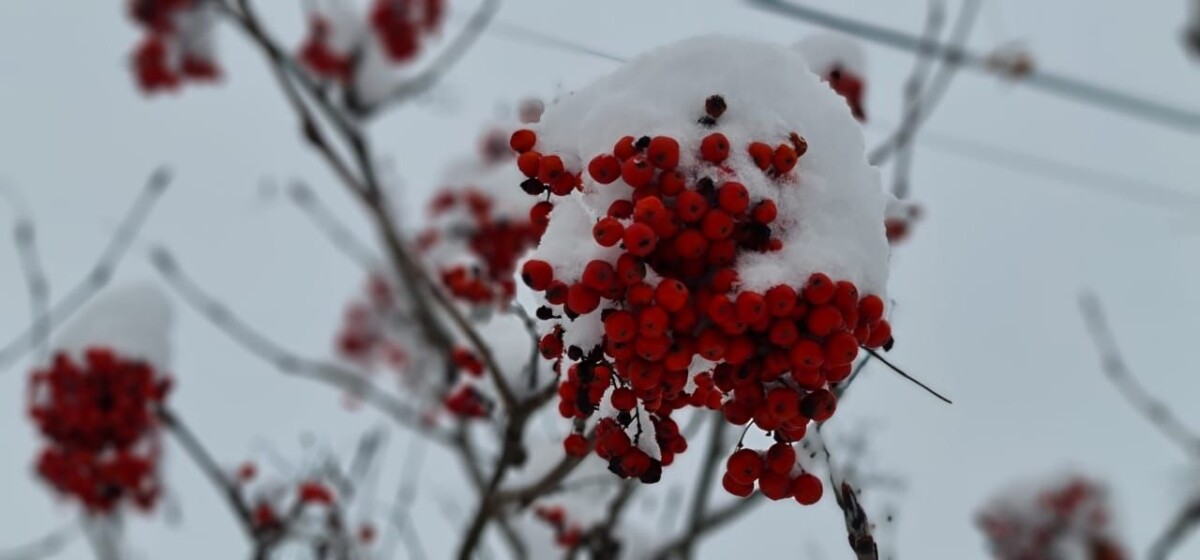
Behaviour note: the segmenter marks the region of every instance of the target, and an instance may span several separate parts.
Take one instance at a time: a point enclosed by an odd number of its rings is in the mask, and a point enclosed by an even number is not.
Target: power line
[[[745,0],[750,4],[783,15],[846,33],[870,41],[923,56],[939,59],[948,64],[958,65],[986,73],[1011,73],[1017,76],[1016,81],[1061,97],[1194,133],[1200,131],[1200,112],[1172,106],[1063,75],[1029,67],[1017,72],[1004,68],[1005,64],[994,57],[973,53],[964,48],[913,35],[900,31],[780,0]]]
[[[1021,173],[1066,183],[1078,188],[1102,193],[1149,205],[1176,208],[1183,206],[1200,207],[1200,193],[1192,193],[1185,190],[1132,177],[1095,170],[1083,165],[1005,147],[961,136],[925,129],[916,136],[916,142],[938,151],[1009,169]],[[518,41],[594,57],[620,63],[628,61],[627,57],[599,50],[568,40],[497,20],[493,22],[491,29],[498,34]],[[886,126],[877,119],[872,124]]]

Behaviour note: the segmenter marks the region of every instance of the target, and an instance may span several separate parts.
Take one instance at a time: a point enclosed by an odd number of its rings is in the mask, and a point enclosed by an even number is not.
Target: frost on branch
[[[729,423],[754,424],[780,442],[765,455],[747,449],[731,457],[726,489],[747,496],[756,484],[770,498],[794,497],[805,504],[820,498],[820,483],[797,465],[792,445],[803,438],[809,421],[824,421],[833,414],[837,402],[827,385],[846,379],[860,347],[891,347],[891,329],[883,315],[889,251],[883,228],[885,202],[877,171],[865,161],[863,134],[841,100],[790,48],[740,39],[705,36],[646,54],[609,76],[550,105],[538,126],[515,132],[510,141],[526,178],[520,189],[539,198],[532,211],[548,221],[546,234],[522,269],[522,280],[543,297],[543,357],[561,361],[560,410],[564,417],[596,421],[596,452],[616,475],[653,482],[687,445],[670,414],[686,406],[721,409]],[[588,453],[588,443],[575,433],[564,442],[569,453]]]
[[[840,95],[847,101],[855,118],[861,121],[866,121],[864,100],[865,94],[867,65],[865,53],[861,45],[854,39],[845,35],[830,33],[820,33],[808,36],[795,44],[794,48],[801,53],[809,68],[823,79]]]
[[[174,90],[185,82],[210,82],[220,77],[220,69],[216,62],[212,36],[216,17],[215,8],[212,3],[204,0],[128,0],[129,15],[145,32],[132,57],[132,65],[139,86],[145,94]]]
[[[126,504],[148,511],[156,505],[161,490],[158,476],[160,441],[157,411],[172,386],[166,371],[168,359],[167,337],[172,318],[165,296],[154,286],[134,285],[115,290],[96,300],[67,330],[57,343],[51,362],[35,368],[31,374],[28,395],[29,416],[46,440],[36,462],[36,473],[62,496],[78,502],[90,514],[107,514]]]
[[[1007,489],[986,505],[978,516],[977,523],[988,539],[992,552],[998,560],[1124,560],[1128,557],[1119,544],[1113,526],[1107,490],[1103,485],[1078,475],[1066,475],[1035,485],[1024,484]]]

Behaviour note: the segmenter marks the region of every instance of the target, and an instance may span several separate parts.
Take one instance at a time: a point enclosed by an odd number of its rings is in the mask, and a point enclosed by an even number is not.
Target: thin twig
[[[56,556],[62,552],[70,542],[79,536],[81,531],[79,520],[75,520],[31,542],[12,548],[0,551],[0,560],[45,560]]]
[[[307,184],[301,181],[294,181],[288,188],[289,197],[321,233],[342,253],[368,271],[378,270],[381,260],[368,245],[360,239],[342,222],[333,213]]]
[[[1101,360],[1102,371],[1123,397],[1156,428],[1185,452],[1193,457],[1200,457],[1200,438],[1175,415],[1169,407],[1149,393],[1131,372],[1121,354],[1100,302],[1095,294],[1086,292],[1080,295],[1079,303],[1086,327],[1095,344]]]
[[[195,464],[205,475],[234,512],[245,533],[252,541],[257,540],[259,535],[249,508],[242,499],[241,492],[212,457],[200,441],[180,419],[177,415],[167,408],[159,408],[158,417],[168,432],[172,434]]]
[[[151,252],[152,264],[168,284],[182,299],[242,346],[284,373],[325,383],[340,389],[372,405],[400,424],[438,441],[445,442],[449,437],[424,423],[419,412],[407,404],[377,387],[365,375],[335,364],[303,358],[289,352],[251,327],[220,302],[206,293],[184,273],[174,258],[165,248],[154,248]]]
[[[1177,513],[1166,530],[1152,544],[1146,556],[1146,560],[1166,560],[1175,549],[1182,544],[1185,537],[1200,527],[1200,500],[1194,500]]]
[[[727,451],[726,447],[725,430],[728,425],[723,417],[716,415],[709,415],[711,424],[709,437],[705,456],[692,493],[695,496],[691,504],[685,530],[686,534],[694,534],[698,532],[707,512],[716,474]],[[694,539],[682,541],[678,553],[678,557],[685,560],[692,559]]]
[[[4,370],[28,351],[42,343],[44,336],[71,317],[101,289],[108,283],[113,273],[170,181],[170,175],[167,169],[159,168],[152,173],[145,186],[119,224],[115,232],[86,276],[68,291],[63,298],[50,307],[47,313],[35,319],[30,327],[0,349],[0,371]],[[43,336],[38,336],[38,330],[44,330]]]
[[[419,73],[396,85],[392,90],[376,101],[357,104],[351,103],[349,108],[361,117],[370,117],[389,105],[409,100],[433,88],[470,49],[487,28],[500,8],[500,0],[484,0],[478,9],[455,38]]]
[[[765,502],[762,493],[756,492],[745,498],[736,500],[718,508],[714,509],[704,516],[695,531],[688,532],[661,546],[650,558],[657,560],[665,560],[676,556],[681,548],[694,546],[696,542],[720,528],[736,520],[757,506]]]
[[[29,295],[29,299],[33,334],[35,340],[39,341],[36,360],[43,361],[50,355],[48,346],[50,331],[48,314],[50,295],[50,285],[43,266],[37,244],[36,224],[30,210],[15,188],[11,194],[13,209],[16,216],[13,231],[13,239]]]
[[[869,355],[881,362],[894,372],[898,374],[907,380],[915,384],[937,398],[948,404],[953,404],[951,400],[931,388],[922,382],[916,379],[894,365],[873,349],[865,348]]]

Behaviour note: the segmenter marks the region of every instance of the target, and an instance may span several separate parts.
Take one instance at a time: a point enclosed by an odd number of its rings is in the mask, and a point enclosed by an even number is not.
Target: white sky
[[[1199,386],[1189,354],[1200,309],[1199,207],[1151,207],[922,147],[917,154],[914,190],[928,212],[914,240],[896,254],[890,294],[898,300],[894,360],[956,400],[945,406],[882,370],[870,370],[834,420],[845,430],[871,420],[874,465],[907,479],[910,488],[898,501],[896,545],[903,559],[984,558],[971,515],[990,493],[1010,480],[1076,466],[1112,482],[1127,540],[1140,553],[1165,525],[1186,486],[1187,458],[1131,411],[1102,377],[1077,312],[1076,293],[1087,286],[1104,298],[1127,358],[1146,384],[1200,430],[1200,408],[1191,406]],[[60,291],[82,275],[153,166],[171,164],[178,178],[144,233],[146,239],[167,243],[202,284],[283,343],[308,355],[325,355],[344,300],[359,285],[360,271],[327,245],[292,207],[260,198],[259,182],[306,178],[363,234],[361,215],[300,141],[293,118],[256,52],[228,28],[219,38],[226,83],[147,101],[136,92],[123,65],[137,35],[114,3],[6,0],[0,11],[0,179],[22,190],[38,217],[44,260]],[[1188,63],[1178,43],[1186,2],[988,1],[972,44],[980,49],[1019,39],[1035,51],[1043,67],[1181,105],[1199,104],[1200,65]],[[297,458],[301,432],[348,451],[361,431],[383,421],[368,411],[348,415],[326,388],[283,379],[191,312],[181,309],[174,366],[180,382],[172,401],[219,459],[235,465],[263,438]],[[1101,112],[977,75],[962,75],[929,128],[1168,185],[1200,196],[1200,140],[1195,136]],[[447,80],[434,101],[393,112],[374,127],[378,149],[392,159],[415,201],[433,186],[444,162],[472,148],[480,123],[519,98],[572,89],[613,68],[611,62],[487,35]],[[623,56],[698,33],[723,32],[791,43],[812,29],[732,2],[508,0],[499,16]],[[23,367],[0,374],[0,550],[32,539],[70,518],[29,474],[36,441],[24,415]],[[237,527],[196,471],[171,446],[167,481],[183,508],[181,525],[137,518],[128,525],[131,537],[144,558],[225,558],[242,556],[245,546]],[[846,557],[836,509],[828,499],[818,508],[771,504],[703,546],[704,558],[798,550],[817,544],[829,559]],[[432,558],[444,557],[455,547],[458,530],[439,513],[439,495],[466,497],[465,484],[451,459],[434,453],[427,462],[417,521]],[[869,114],[895,122],[909,56],[871,46]],[[916,0],[809,1],[886,25],[917,31],[924,19],[924,3]],[[15,255],[5,248],[0,260],[0,341],[21,330],[28,311]],[[303,21],[299,2],[259,2],[280,36],[295,37]],[[135,253],[119,275],[123,280],[151,277],[145,258]],[[687,478],[693,462],[683,461],[664,482],[664,488]],[[87,558],[87,547],[76,543],[62,558]],[[1200,556],[1200,538],[1176,557]],[[392,438],[396,457],[405,448],[404,437]]]

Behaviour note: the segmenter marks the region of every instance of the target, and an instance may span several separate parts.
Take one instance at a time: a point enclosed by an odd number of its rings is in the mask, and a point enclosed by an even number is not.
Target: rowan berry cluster
[[[284,482],[277,480],[261,480],[258,466],[252,462],[245,462],[238,467],[231,477],[241,500],[247,504],[254,529],[257,533],[267,535],[289,531],[298,531],[297,527],[287,525],[298,523],[311,523],[316,535],[345,531],[341,510],[345,506],[333,486],[318,478],[306,478],[293,482]],[[358,523],[353,538],[359,546],[371,546],[377,537],[375,526],[369,522]]]
[[[733,493],[747,496],[756,480],[765,495],[774,499],[793,496],[802,503],[811,503],[820,497],[820,484],[814,476],[792,472],[797,460],[790,444],[802,439],[809,421],[825,421],[833,415],[837,401],[827,385],[847,379],[860,347],[890,347],[891,332],[880,296],[860,294],[854,283],[817,273],[759,290],[742,288],[736,264],[744,256],[782,251],[776,200],[769,196],[752,197],[743,182],[751,172],[778,191],[805,188],[796,167],[809,146],[796,131],[770,142],[756,141],[737,147],[721,132],[712,131],[729,108],[721,95],[711,95],[697,121],[711,131],[693,146],[670,136],[624,136],[608,152],[595,155],[582,170],[560,155],[538,151],[538,134],[532,130],[519,130],[510,137],[519,168],[527,178],[520,187],[530,195],[547,197],[531,209],[535,223],[556,209],[551,200],[585,190],[585,177],[612,202],[590,230],[602,256],[585,262],[581,272],[537,258],[525,262],[520,273],[525,284],[543,295],[546,305],[537,312],[540,319],[560,321],[540,342],[544,358],[571,362],[559,389],[561,414],[569,418],[586,419],[603,410],[596,428],[595,451],[617,475],[654,482],[687,444],[669,415],[686,406],[720,409],[731,424],[753,423],[779,441],[765,463],[754,450],[741,450],[733,456],[725,486]],[[599,344],[587,348],[564,341],[576,318],[598,312],[604,329]],[[569,454],[586,454],[588,441],[576,432],[563,441]],[[754,166],[737,169],[726,161],[740,150]]]
[[[79,361],[66,353],[58,353],[47,367],[34,370],[29,383],[29,415],[46,440],[36,465],[38,475],[61,494],[77,501],[90,513],[109,513],[125,502],[147,511],[155,507],[161,492],[159,477],[159,425],[156,412],[171,388],[171,380],[146,362],[124,358],[108,348],[93,347],[86,350]]]
[[[533,509],[536,517],[550,526],[555,531],[555,543],[561,547],[569,549],[579,545],[583,537],[583,530],[580,525],[569,520],[565,508],[555,505],[539,505]]]
[[[989,540],[990,547],[998,560],[1052,560],[1056,558],[1075,557],[1091,560],[1123,560],[1128,557],[1113,534],[1107,492],[1103,486],[1080,476],[1073,476],[1057,481],[1049,486],[1032,490],[1008,491],[991,503],[978,517],[977,524]]]
[[[509,303],[515,294],[515,269],[518,261],[526,251],[536,245],[546,227],[533,224],[524,216],[511,216],[496,207],[496,200],[487,191],[471,188],[463,190],[443,190],[433,199],[430,208],[432,226],[420,236],[420,245],[433,260],[442,260],[438,273],[442,283],[452,296],[466,303],[477,305]],[[448,246],[454,248],[448,256],[444,248]]]
[[[322,12],[310,13],[308,33],[299,49],[298,58],[313,73],[324,78],[344,83],[350,82],[367,45],[367,37],[372,36],[383,57],[392,64],[410,63],[419,54],[424,38],[438,30],[445,16],[444,0],[374,0],[363,23],[356,21],[357,16],[337,13],[338,18]]]
[[[208,3],[202,0],[129,0],[128,5],[130,17],[144,30],[145,34],[132,55],[133,70],[139,87],[146,93],[174,90],[185,82],[210,82],[220,77],[220,71],[212,52],[211,33],[215,15]]]

